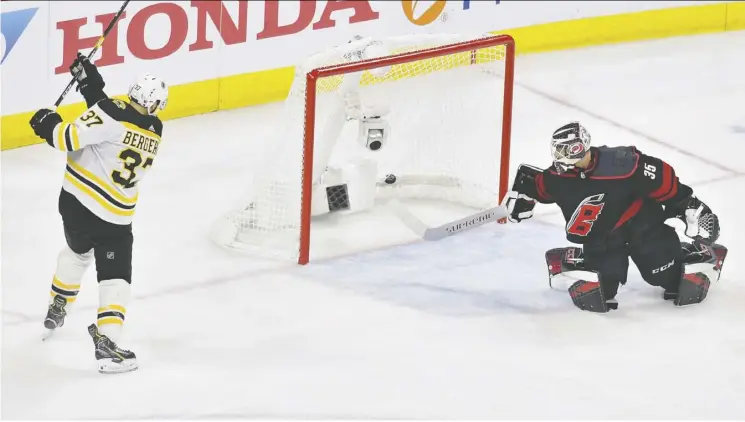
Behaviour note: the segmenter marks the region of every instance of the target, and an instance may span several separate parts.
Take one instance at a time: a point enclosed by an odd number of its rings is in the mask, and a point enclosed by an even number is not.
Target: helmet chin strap
[[[150,115],[154,115],[158,112],[160,104],[160,100],[158,100],[149,107],[151,108],[147,109],[147,110]]]

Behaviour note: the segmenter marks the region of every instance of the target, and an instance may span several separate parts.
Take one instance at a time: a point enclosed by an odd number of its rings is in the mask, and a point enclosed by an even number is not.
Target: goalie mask
[[[578,122],[572,122],[557,129],[553,134],[551,144],[551,152],[554,165],[558,173],[563,173],[575,168],[576,163],[580,161],[590,149],[591,136],[587,130]]]

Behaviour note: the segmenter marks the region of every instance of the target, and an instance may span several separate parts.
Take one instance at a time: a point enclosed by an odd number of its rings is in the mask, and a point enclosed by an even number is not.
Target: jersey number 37
[[[116,170],[112,172],[112,180],[116,183],[128,189],[133,187],[137,184],[134,180],[137,176],[135,172],[138,166],[144,169],[153,164],[153,158],[149,157],[145,160],[143,160],[141,153],[133,149],[128,148],[121,151],[118,157],[122,162],[124,167],[124,171]]]

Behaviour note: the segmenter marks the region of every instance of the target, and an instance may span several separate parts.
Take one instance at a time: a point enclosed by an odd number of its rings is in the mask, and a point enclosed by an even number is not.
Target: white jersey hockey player
[[[129,88],[129,102],[109,98],[103,91],[105,84],[96,67],[85,57],[79,53],[71,68],[73,75],[80,73],[77,79],[78,88],[89,107],[76,121],[66,122],[52,109],[40,109],[29,122],[34,132],[51,146],[67,153],[67,164],[59,200],[59,211],[62,217],[67,244],[58,255],[56,271],[52,281],[49,307],[44,324],[47,338],[64,323],[69,307],[75,302],[84,273],[95,259],[99,289],[98,322],[89,326],[88,330],[93,339],[99,371],[103,373],[127,372],[138,368],[135,354],[117,346],[125,318],[132,279],[132,220],[137,202],[139,184],[153,164],[161,143],[162,121],[155,115],[167,105],[168,87],[162,80],[148,74],[141,77]]]

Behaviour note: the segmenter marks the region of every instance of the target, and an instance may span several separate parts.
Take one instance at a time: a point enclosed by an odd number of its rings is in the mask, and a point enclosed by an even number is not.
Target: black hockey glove
[[[105,87],[105,83],[96,66],[85,56],[82,53],[78,52],[76,58],[70,67],[71,72],[78,82],[77,89],[78,91],[101,90]]]
[[[535,200],[527,196],[516,191],[509,191],[503,201],[503,203],[509,213],[508,220],[514,223],[518,223],[523,220],[532,218],[535,205]]]
[[[56,126],[63,121],[60,115],[51,109],[39,109],[32,117],[29,123],[35,134],[46,141],[52,146],[53,132]]]
[[[673,217],[681,219],[686,224],[685,235],[694,240],[702,242],[708,245],[714,244],[719,237],[720,233],[720,227],[718,218],[707,205],[698,199],[694,194],[673,206],[668,213],[668,219]]]

